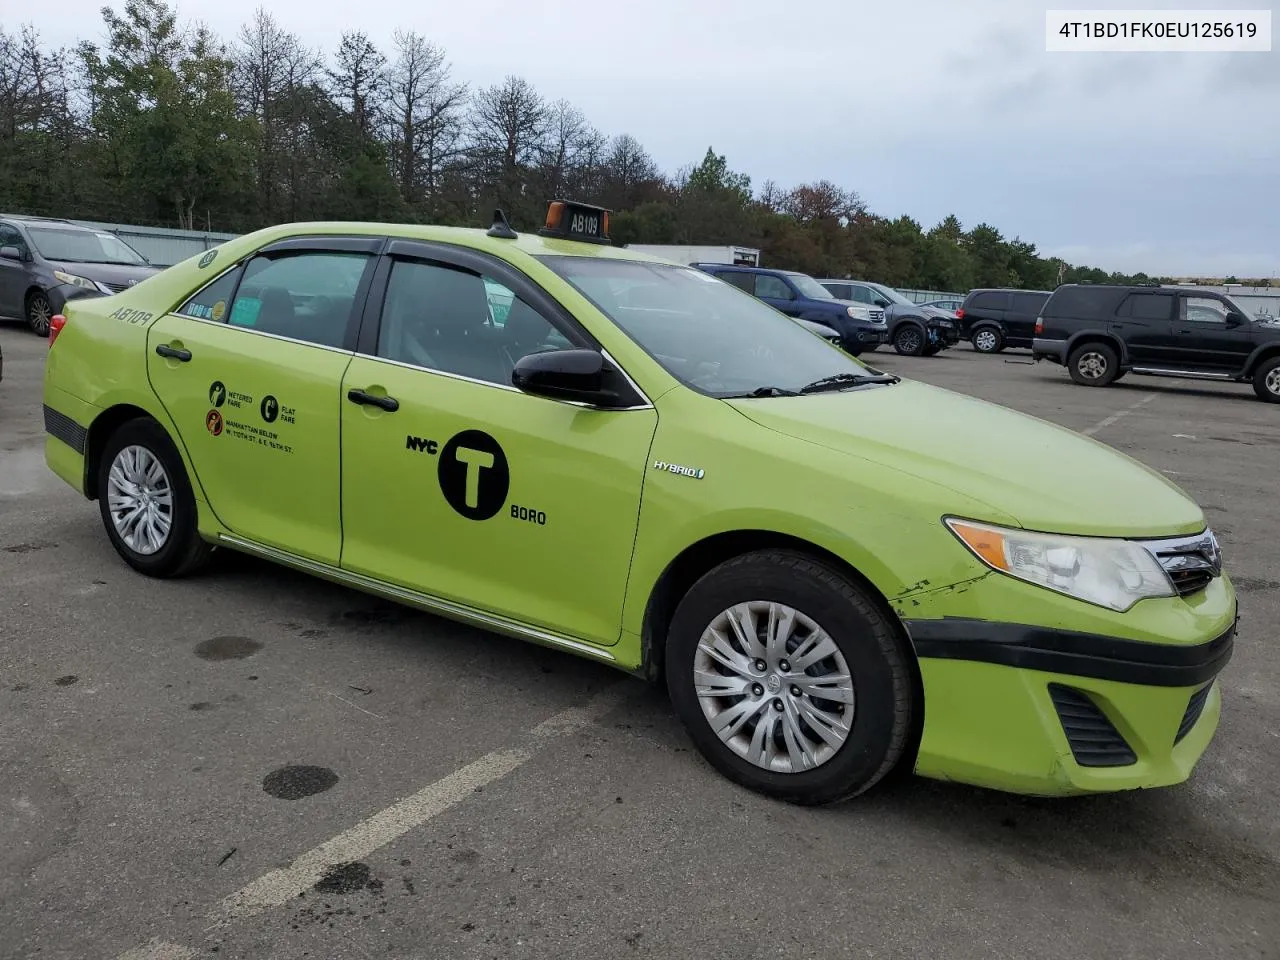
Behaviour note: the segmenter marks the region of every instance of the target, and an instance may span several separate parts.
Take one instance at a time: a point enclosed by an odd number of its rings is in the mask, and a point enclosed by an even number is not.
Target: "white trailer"
[[[630,244],[625,248],[687,265],[694,263],[713,263],[746,266],[760,266],[760,250],[741,246],[658,245]]]

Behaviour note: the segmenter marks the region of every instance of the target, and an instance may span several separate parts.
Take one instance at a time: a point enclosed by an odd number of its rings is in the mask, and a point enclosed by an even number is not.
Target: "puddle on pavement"
[[[340,779],[335,772],[325,767],[301,765],[291,765],[276,769],[264,777],[262,785],[264,791],[275,798],[287,800],[297,800],[330,790]]]
[[[242,636],[218,636],[197,644],[194,651],[196,656],[207,661],[222,661],[247,658],[260,650],[264,646],[261,642]]]

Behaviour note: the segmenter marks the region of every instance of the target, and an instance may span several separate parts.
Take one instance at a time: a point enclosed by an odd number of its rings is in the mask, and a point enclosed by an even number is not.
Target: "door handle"
[[[398,411],[399,403],[395,398],[388,396],[376,396],[359,389],[350,389],[347,396],[350,401],[361,405],[373,405],[389,412]]]
[[[164,344],[160,344],[155,348],[155,352],[161,356],[178,360],[182,362],[189,362],[192,358],[192,354],[188,349],[174,347]]]

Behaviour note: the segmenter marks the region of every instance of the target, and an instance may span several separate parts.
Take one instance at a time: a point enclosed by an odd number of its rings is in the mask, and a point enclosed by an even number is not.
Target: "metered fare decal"
[[[209,388],[208,398],[211,408],[206,415],[206,428],[213,437],[223,436],[252,443],[287,454],[295,452],[293,446],[283,440],[276,430],[250,422],[246,419],[231,419],[231,410],[241,411],[246,418],[254,412],[255,405],[254,396],[229,390],[222,381],[214,381]],[[267,394],[256,403],[257,417],[266,425],[287,424],[292,425],[297,421],[295,408],[282,404],[275,395]]]

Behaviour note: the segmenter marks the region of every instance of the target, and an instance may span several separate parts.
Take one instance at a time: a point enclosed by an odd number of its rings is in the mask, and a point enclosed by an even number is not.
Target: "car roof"
[[[1053,291],[1030,289],[1002,287],[998,288],[972,288],[965,297],[976,294],[996,292],[997,293],[1006,293],[1041,294],[1050,295]]]
[[[1185,288],[1167,287],[1156,284],[1100,284],[1084,283],[1080,284],[1073,283],[1061,285],[1055,289],[1055,293],[1064,289],[1113,291],[1158,291],[1172,293],[1176,293]]]
[[[6,214],[0,213],[0,219],[26,223],[54,223],[62,225],[69,226],[79,229],[87,230],[90,229],[67,219],[16,214]]]

